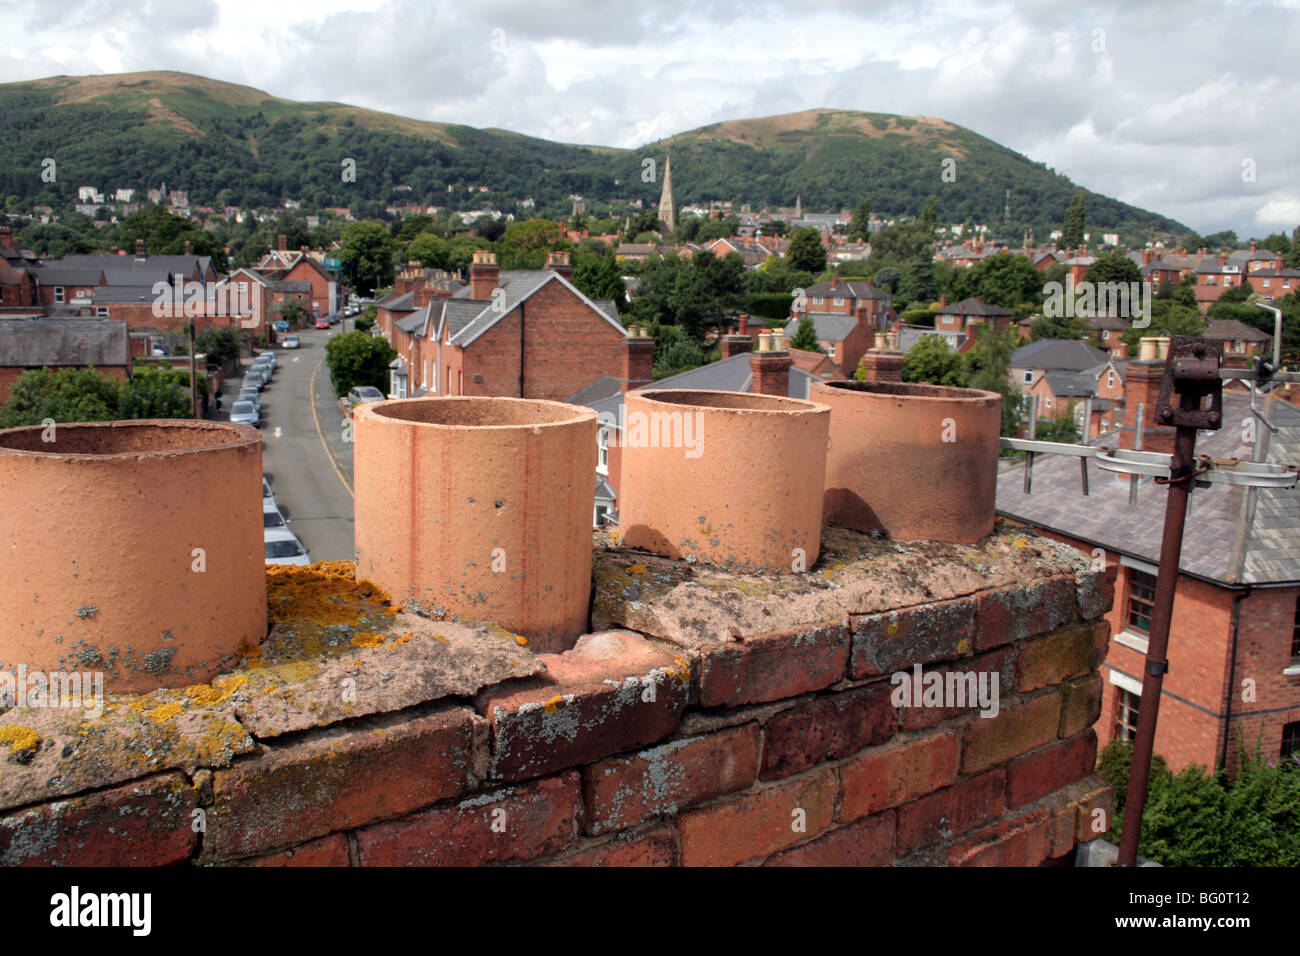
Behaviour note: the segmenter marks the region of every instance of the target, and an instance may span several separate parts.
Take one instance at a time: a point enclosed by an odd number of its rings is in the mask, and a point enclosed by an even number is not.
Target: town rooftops
[[[1166,500],[1165,489],[1148,478],[1141,479],[1137,505],[1129,506],[1129,480],[1090,466],[1090,495],[1082,496],[1077,459],[1045,454],[1034,463],[1032,494],[1025,496],[1022,471],[1016,467],[998,476],[996,503],[998,513],[1152,564],[1158,563]],[[1295,489],[1260,489],[1253,522],[1247,506],[1248,492],[1242,487],[1217,484],[1193,492],[1186,523],[1181,568],[1186,573],[1225,585],[1273,584],[1300,581],[1300,496]],[[1300,408],[1266,398],[1263,411],[1279,429],[1275,435],[1260,427],[1258,437],[1266,443],[1265,460],[1290,463],[1300,460]],[[1242,428],[1225,425],[1221,430],[1197,432],[1196,452],[1217,458],[1251,460],[1255,446],[1242,442]],[[1224,423],[1243,421],[1251,416],[1249,396],[1224,392]],[[1090,444],[1116,446],[1115,431],[1091,440]]]
[[[879,299],[890,300],[891,296],[866,279],[845,279],[839,280],[834,289],[830,280],[817,283],[807,288],[804,294],[811,296],[852,297],[859,299]]]
[[[835,342],[843,341],[859,325],[855,316],[843,313],[810,312],[805,314],[812,321],[818,341]],[[803,317],[802,315],[787,324],[781,331],[786,339],[793,338]]]
[[[1271,336],[1259,329],[1234,319],[1212,319],[1207,325],[1203,337],[1216,340],[1224,340],[1262,342],[1271,340]]]
[[[1045,377],[1048,386],[1054,395],[1061,397],[1083,397],[1093,395],[1095,391],[1096,380],[1094,376],[1087,373],[1078,374],[1058,373],[1048,373]]]
[[[80,366],[124,366],[129,364],[127,323],[122,321],[75,319],[0,320],[0,362],[6,367],[30,368]]]

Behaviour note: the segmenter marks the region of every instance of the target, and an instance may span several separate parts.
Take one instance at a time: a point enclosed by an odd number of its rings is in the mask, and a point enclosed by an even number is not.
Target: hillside
[[[1032,227],[1040,237],[1059,225],[1076,187],[1065,177],[969,130],[935,118],[824,110],[718,123],[633,150],[556,143],[504,130],[426,122],[338,103],[289,101],[255,89],[174,71],[83,77],[58,77],[0,85],[0,194],[13,208],[70,202],[80,185],[145,189],[162,184],[188,190],[192,204],[279,205],[286,197],[317,206],[342,205],[378,210],[396,199],[467,208],[488,202],[507,211],[531,196],[538,212],[567,210],[570,194],[584,195],[590,212],[620,201],[658,202],[658,184],[641,182],[642,158],[671,150],[677,202],[721,200],[790,206],[798,195],[808,211],[852,207],[865,194],[879,213],[915,215],[932,195],[937,201],[939,221],[1001,223],[1009,188],[1011,213],[1004,230],[1010,234]],[[1135,239],[1154,231],[1189,232],[1177,221],[1089,192],[1088,225],[1091,231],[1117,231]],[[41,181],[41,161],[49,156],[57,160],[57,183]],[[340,172],[343,158],[356,159],[357,181],[344,182]],[[955,159],[956,182],[941,181],[943,159]]]

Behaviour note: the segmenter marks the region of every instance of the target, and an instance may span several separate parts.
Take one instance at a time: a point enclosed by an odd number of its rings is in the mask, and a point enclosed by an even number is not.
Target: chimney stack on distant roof
[[[287,252],[287,236],[283,234],[278,236],[278,251],[283,252]]]
[[[574,270],[570,260],[570,253],[566,251],[553,251],[548,253],[546,268],[557,273],[567,280],[572,280]]]
[[[653,364],[655,344],[647,329],[633,325],[628,328],[628,334],[623,343],[623,380],[620,391],[625,392],[653,382]]]
[[[483,250],[474,251],[469,273],[470,297],[476,300],[483,300],[490,299],[494,291],[498,288],[500,270],[493,252]]]
[[[137,260],[143,260],[147,258],[146,253],[145,239],[137,239],[135,245],[135,256]]]
[[[1156,411],[1166,364],[1159,357],[1161,342],[1155,337],[1145,337],[1140,340],[1139,357],[1137,361],[1130,361],[1125,370],[1124,419],[1120,434],[1120,447],[1124,449],[1140,448],[1137,440],[1138,408],[1142,405],[1140,451],[1172,452],[1175,433],[1175,428],[1158,425]]]
[[[759,351],[750,354],[750,364],[752,375],[751,392],[780,397],[789,397],[789,372],[793,362],[785,344],[783,332],[776,331],[769,334],[759,334]]]

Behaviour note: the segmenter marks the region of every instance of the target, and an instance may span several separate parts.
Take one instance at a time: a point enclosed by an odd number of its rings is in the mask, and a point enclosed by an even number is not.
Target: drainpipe
[[[525,384],[525,316],[526,302],[521,300],[518,307],[520,314],[520,339],[519,360],[520,364],[519,371],[519,398],[525,398],[524,388]]]
[[[1235,677],[1239,638],[1240,609],[1242,601],[1251,593],[1249,589],[1235,594],[1231,615],[1230,671],[1224,713],[1224,736],[1220,759],[1220,767],[1226,770],[1231,726],[1231,710],[1235,692]]]

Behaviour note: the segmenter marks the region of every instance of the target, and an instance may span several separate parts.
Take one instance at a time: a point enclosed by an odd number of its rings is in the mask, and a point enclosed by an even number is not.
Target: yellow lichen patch
[[[515,639],[517,643],[521,646],[526,647],[528,646],[528,642],[527,638],[522,635],[515,635]]]
[[[402,611],[401,607],[397,606],[391,606],[384,609],[382,613],[391,616],[395,616]]]
[[[162,725],[167,721],[183,712],[184,709],[180,703],[176,702],[159,705],[145,714],[157,724]]]
[[[28,727],[20,725],[5,725],[0,727],[0,745],[9,744],[11,754],[31,750],[35,750],[41,742],[41,737],[35,731]]]
[[[240,658],[241,663],[256,662],[262,658],[263,650],[260,646],[254,645],[250,645],[245,638],[236,649],[236,655]]]
[[[279,565],[267,567],[268,612],[271,623],[306,622],[324,627],[355,623],[366,613],[361,605],[391,605],[390,596],[371,581],[355,579],[355,562],[335,561],[302,566]]]
[[[432,635],[434,639],[444,644],[448,644],[449,640],[444,635],[438,634]]]
[[[248,683],[248,677],[241,675],[234,675],[214,679],[211,685],[198,684],[185,687],[182,692],[188,699],[196,703],[211,704],[219,703],[227,699]]]
[[[956,648],[958,654],[965,654],[968,652],[970,645],[969,639],[963,638],[957,643]]]
[[[263,690],[267,693],[272,693],[278,689],[277,685],[269,685]]]
[[[373,632],[360,632],[351,639],[351,643],[359,647],[372,648],[381,646],[385,640],[383,635]]]
[[[635,574],[644,574],[647,570],[643,564],[632,564],[627,568],[625,573],[630,575]]]
[[[886,633],[892,635],[898,632],[899,628],[899,624],[896,620],[889,623],[886,628]]]
[[[1014,539],[1012,543],[1016,547],[1021,548],[1025,548],[1029,547],[1029,543],[1024,537],[1019,537]]]
[[[556,713],[558,707],[563,701],[563,695],[557,695],[543,704],[545,714],[552,714]]]
[[[410,641],[414,637],[413,633],[408,633],[396,639],[392,644],[388,645],[387,649],[391,650]]]

